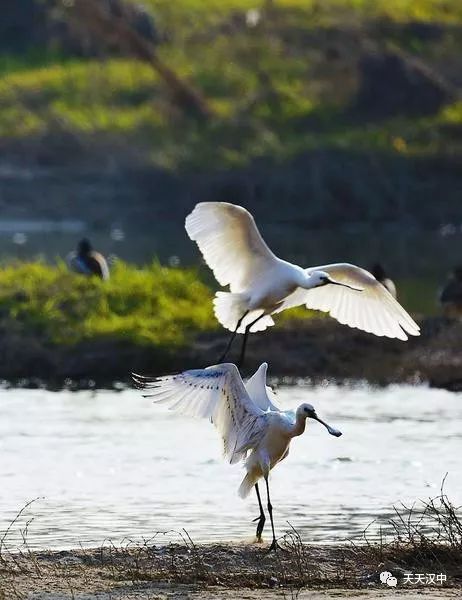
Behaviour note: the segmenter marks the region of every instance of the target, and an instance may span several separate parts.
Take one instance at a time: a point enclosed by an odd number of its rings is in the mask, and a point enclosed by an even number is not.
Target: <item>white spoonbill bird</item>
[[[338,437],[342,433],[324,422],[317,414],[313,406],[309,404],[301,404],[296,411],[282,411],[275,403],[274,393],[266,384],[267,363],[263,363],[252,377],[244,384],[237,366],[231,363],[225,363],[201,369],[185,371],[179,374],[154,378],[133,374],[134,383],[141,389],[149,390],[145,397],[152,397],[157,403],[165,403],[169,408],[179,411],[188,416],[207,418],[214,424],[222,438],[224,455],[231,465],[245,459],[246,474],[239,488],[239,495],[244,499],[255,486],[260,512],[256,533],[259,542],[266,521],[257,481],[264,477],[267,493],[267,508],[270,516],[273,540],[270,549],[277,548],[270,496],[268,478],[271,469],[288,455],[291,439],[302,434],[305,430],[307,417],[323,424],[331,435]]]
[[[239,365],[243,363],[248,334],[266,329],[274,324],[271,315],[299,305],[326,312],[341,323],[376,335],[407,340],[407,334],[418,336],[420,331],[418,326],[410,316],[383,286],[368,271],[351,264],[341,263],[312,267],[305,269],[281,259],[274,255],[261,236],[251,214],[244,207],[222,202],[198,203],[186,219],[185,226],[190,238],[196,242],[205,260],[221,285],[231,287],[229,292],[217,291],[214,301],[215,316],[223,326],[233,332],[223,356],[223,361],[237,333],[244,333],[244,337]]]

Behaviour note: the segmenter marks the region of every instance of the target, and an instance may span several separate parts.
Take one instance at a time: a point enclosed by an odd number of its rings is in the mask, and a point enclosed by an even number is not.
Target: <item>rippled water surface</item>
[[[236,494],[243,472],[240,465],[230,466],[222,461],[219,437],[210,423],[185,418],[155,406],[136,391],[87,393],[10,390],[0,392],[0,531],[4,530],[24,503],[40,496],[20,517],[7,538],[9,544],[17,544],[29,518],[34,517],[27,530],[28,542],[33,548],[60,548],[99,545],[108,538],[116,543],[127,537],[134,539],[149,538],[158,531],[186,529],[195,541],[250,539],[255,526],[251,521],[258,513],[253,495],[243,502]],[[272,496],[278,533],[284,532],[288,521],[310,542],[339,542],[358,535],[374,518],[383,524],[391,513],[393,504],[437,495],[443,475],[449,472],[445,489],[455,503],[462,503],[462,395],[422,387],[344,388],[330,386],[318,388],[302,387],[278,389],[279,402],[288,408],[309,401],[327,421],[344,431],[341,438],[330,437],[320,425],[312,421],[303,436],[292,441],[290,456],[272,472]]]

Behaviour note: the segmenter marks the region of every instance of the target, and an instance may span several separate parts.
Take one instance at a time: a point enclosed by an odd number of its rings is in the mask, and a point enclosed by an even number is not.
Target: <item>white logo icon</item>
[[[396,587],[397,585],[397,578],[393,576],[391,572],[385,571],[384,571],[380,573],[380,580],[382,584],[386,584],[390,587]]]
[[[392,576],[391,572],[385,571],[384,571],[380,573],[380,580],[382,584],[385,584],[388,578]]]

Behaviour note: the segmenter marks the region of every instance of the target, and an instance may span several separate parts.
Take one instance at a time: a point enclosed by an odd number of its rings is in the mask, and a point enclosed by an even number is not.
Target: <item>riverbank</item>
[[[214,365],[226,345],[229,333],[221,328],[213,314],[213,289],[202,280],[199,270],[164,266],[157,262],[141,267],[117,261],[112,267],[109,281],[83,277],[69,272],[65,264],[50,265],[42,262],[17,262],[6,265],[0,270],[0,379],[14,386],[61,388],[118,387],[131,384],[131,373],[161,374]],[[453,390],[462,389],[462,353],[460,349],[462,322],[436,317],[416,317],[422,329],[422,335],[404,342],[377,337],[342,325],[322,313],[298,307],[277,315],[275,326],[249,338],[244,375],[249,374],[264,361],[268,362],[270,376],[289,382],[302,378],[315,383],[326,380],[338,383],[364,381],[379,385],[394,383],[424,383]],[[228,360],[236,361],[241,341],[239,335]]]
[[[287,383],[295,382],[301,378],[312,383],[328,381],[339,383],[366,381],[374,385],[386,385],[396,383],[426,383],[432,386],[457,391],[462,390],[462,353],[460,347],[462,323],[441,318],[421,319],[422,335],[405,342],[380,338],[340,325],[330,318],[307,318],[287,321],[250,338],[244,374],[249,374],[263,361],[269,362],[269,376]],[[72,345],[51,343],[32,332],[19,334],[4,327],[2,331],[2,359],[0,363],[0,378],[14,386],[82,389],[96,387],[116,388],[131,384],[130,372],[156,374],[206,366],[215,363],[226,343],[227,331],[200,332],[182,345],[165,346],[112,337],[88,339]],[[236,360],[240,342],[239,338],[228,360]]]
[[[419,584],[406,582],[405,573],[422,572],[422,564],[410,555],[393,560],[377,547],[329,546],[306,546],[294,535],[286,539],[285,547],[276,554],[267,552],[267,545],[251,544],[195,545],[185,537],[185,543],[165,546],[156,544],[156,538],[142,545],[128,544],[122,548],[108,544],[101,548],[54,552],[29,552],[9,555],[1,560],[0,598],[46,600],[70,599],[89,600],[96,599],[115,600],[184,598],[241,600],[265,597],[271,600],[278,598],[295,599],[309,598],[313,600],[336,597],[371,599],[388,597],[391,590],[380,582],[380,572],[388,570],[396,577],[400,597],[421,599],[460,598],[462,581],[460,572],[455,567],[448,571],[447,565],[435,562],[435,557],[428,557],[425,569],[437,574],[443,572],[447,581]]]

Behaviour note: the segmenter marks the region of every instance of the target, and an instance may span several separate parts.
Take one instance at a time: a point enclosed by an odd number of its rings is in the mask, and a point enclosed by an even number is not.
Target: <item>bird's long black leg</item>
[[[238,330],[243,320],[248,313],[249,311],[247,310],[238,321],[234,331],[232,332],[227,344],[227,345],[223,353],[219,359],[218,358],[217,364],[219,364],[223,362],[227,355],[230,349]]]
[[[245,353],[247,342],[248,337],[251,327],[258,322],[261,318],[265,316],[265,313],[263,313],[253,321],[249,324],[246,326],[244,336],[243,342],[239,359],[237,365],[239,369],[243,366],[245,357]]]
[[[260,515],[254,521],[258,521],[256,533],[257,542],[261,542],[261,538],[265,523],[266,519],[264,512],[260,494],[258,484],[255,484],[255,488],[260,510]]]
[[[271,525],[273,538],[269,551],[275,550],[275,552],[278,548],[278,545],[276,539],[274,526],[273,515],[273,508],[270,499],[269,485],[268,481],[268,477],[265,477],[266,486],[267,494],[267,499],[268,503],[267,506],[268,512],[270,516]]]

